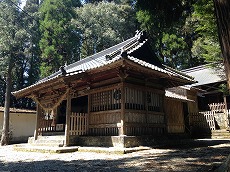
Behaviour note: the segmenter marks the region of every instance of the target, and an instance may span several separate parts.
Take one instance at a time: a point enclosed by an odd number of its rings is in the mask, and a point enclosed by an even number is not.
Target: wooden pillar
[[[69,146],[69,140],[70,132],[69,134],[70,130],[70,124],[71,108],[71,98],[70,91],[68,91],[67,96],[66,112],[66,118],[65,133],[65,141],[64,146]]]
[[[89,92],[88,97],[88,110],[87,114],[88,112],[87,117],[87,126],[86,133],[87,135],[90,134],[89,131],[89,123],[91,112],[90,114],[91,110],[91,107],[92,103],[91,99],[91,95]]]
[[[53,131],[56,131],[57,115],[57,107],[55,107],[52,111],[51,113],[53,118],[53,120],[51,126],[52,128],[53,126]]]
[[[38,131],[40,126],[39,127],[40,122],[39,122],[41,114],[41,107],[37,102],[36,113],[36,120],[35,127],[34,136],[34,140],[37,140],[38,135]]]
[[[222,97],[224,98],[225,110],[225,126],[228,131],[230,129],[229,122],[230,124],[229,120],[229,116],[228,112],[227,101],[226,96]]]
[[[120,130],[119,135],[126,135],[126,131],[125,120],[125,86],[124,82],[122,82],[121,87],[121,126]]]
[[[164,116],[164,129],[163,134],[167,134],[168,132],[168,117],[166,113],[166,105],[167,107],[166,102],[166,98],[164,93],[162,96],[161,94],[162,98],[162,108],[161,112],[163,112]]]

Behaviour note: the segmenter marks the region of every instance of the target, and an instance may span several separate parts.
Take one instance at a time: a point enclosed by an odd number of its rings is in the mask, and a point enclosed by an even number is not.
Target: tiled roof
[[[194,80],[198,81],[197,83],[190,85],[192,86],[196,86],[205,85],[209,84],[214,83],[225,81],[226,81],[226,77],[225,75],[223,66],[219,67],[212,67],[209,65],[201,65],[196,67],[184,70],[181,71],[189,75],[194,77]]]
[[[175,87],[166,89],[165,92],[165,96],[169,98],[178,99],[178,100],[189,101],[194,102],[194,100],[188,99],[187,94],[187,90],[191,88],[188,88],[184,86],[178,86],[180,87]]]
[[[65,74],[65,76],[76,75],[94,69],[111,64],[114,62],[119,60],[123,58],[122,55],[123,51],[127,53],[127,56],[125,58],[135,63],[152,70],[167,74],[167,75],[176,77],[192,82],[194,81],[193,78],[183,73],[170,68],[166,66],[162,65],[155,59],[156,64],[150,63],[133,56],[133,53],[141,47],[147,42],[147,38],[144,37],[142,32],[138,32],[134,37],[127,40],[121,43],[107,49],[97,53],[79,61],[69,65],[65,67],[63,67]],[[39,81],[33,85],[30,86],[21,90],[15,92],[12,94],[16,94],[24,90],[26,90],[32,88],[37,85],[47,82],[62,76],[62,73],[61,68],[59,71]],[[150,58],[153,60],[154,62],[154,58]]]
[[[10,109],[10,113],[34,113],[35,115],[36,112],[37,111],[25,109],[11,108]],[[4,107],[0,107],[0,112],[4,112],[5,107],[4,109]]]

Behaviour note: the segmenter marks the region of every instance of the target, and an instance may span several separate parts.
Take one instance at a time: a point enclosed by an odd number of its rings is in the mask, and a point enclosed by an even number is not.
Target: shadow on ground
[[[172,140],[160,141],[154,146],[149,146],[153,148],[166,149],[187,149],[196,148],[212,146],[223,144],[230,144],[230,140],[221,140],[205,139],[182,139],[184,140],[170,139]]]
[[[145,151],[137,152],[121,156],[115,159],[113,155],[108,155],[103,159],[99,159],[94,153],[94,158],[91,160],[78,159],[78,151],[70,155],[77,158],[71,157],[75,160],[68,161],[60,160],[46,160],[45,158],[51,154],[44,154],[44,159],[45,160],[31,162],[26,159],[22,159],[17,162],[6,163],[0,160],[0,171],[37,172],[52,172],[56,171],[61,172],[65,171],[94,172],[110,172],[143,171],[169,171],[180,171],[178,172],[191,171],[191,172],[198,171],[200,172],[205,171],[212,171],[220,166],[221,162],[225,160],[230,153],[230,145],[229,141],[223,140],[199,140],[195,141],[188,142],[182,141],[177,143],[167,147],[162,146],[160,149],[153,149]]]

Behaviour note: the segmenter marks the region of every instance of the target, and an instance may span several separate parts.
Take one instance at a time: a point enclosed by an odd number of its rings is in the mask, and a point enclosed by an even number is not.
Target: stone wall
[[[224,113],[222,112],[215,112],[214,115],[215,119],[215,123],[216,129],[225,129],[226,128],[225,125],[225,118],[226,118]]]
[[[149,144],[150,140],[152,141],[152,139],[147,137],[128,136],[70,136],[70,145],[81,146],[87,146],[106,147],[116,147],[123,148],[136,147],[145,145]]]

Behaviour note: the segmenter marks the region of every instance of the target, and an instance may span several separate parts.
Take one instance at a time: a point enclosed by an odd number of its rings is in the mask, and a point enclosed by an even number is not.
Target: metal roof
[[[185,74],[176,70],[160,64],[159,60],[152,57],[151,58],[153,62],[152,63],[148,62],[145,61],[141,59],[143,57],[134,57],[133,54],[134,53],[140,48],[148,41],[147,39],[142,32],[138,32],[135,36],[121,43],[102,51],[74,63],[64,67],[57,72],[45,78],[30,86],[25,88],[18,91],[13,92],[13,94],[17,94],[18,93],[32,88],[36,86],[47,82],[63,76],[63,70],[65,74],[65,76],[76,75],[82,73],[104,66],[114,63],[114,62],[124,58],[129,60],[146,68],[163,73],[168,74],[166,75],[171,76],[186,80],[190,82],[194,82],[193,78],[188,75]],[[124,53],[127,55],[123,56],[123,54]],[[157,64],[152,64],[155,62]]]
[[[193,86],[197,86],[204,85],[221,82],[226,81],[226,76],[225,74],[223,65],[221,65],[218,67],[213,67],[209,64],[207,65],[203,65],[192,68],[186,69],[181,71],[189,75],[194,77],[194,80],[198,81],[197,83],[190,85]]]

